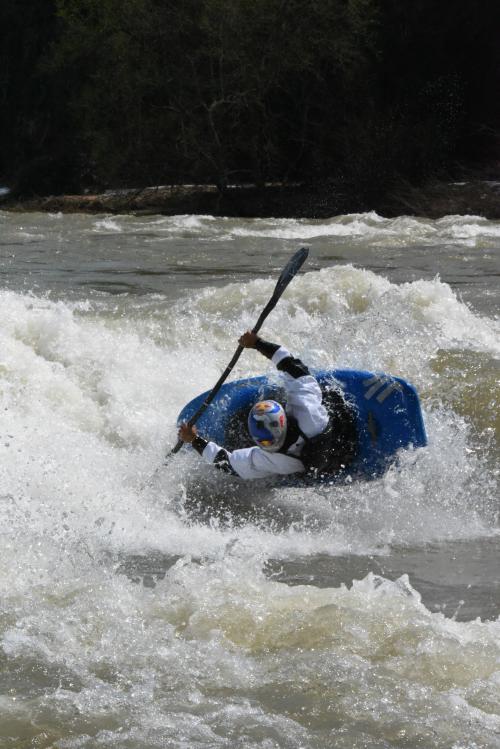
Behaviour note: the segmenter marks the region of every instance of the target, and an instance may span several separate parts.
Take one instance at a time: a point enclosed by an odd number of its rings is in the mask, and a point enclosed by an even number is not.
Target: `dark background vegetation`
[[[500,160],[498,118],[500,111],[500,4],[499,0],[145,0],[1,0],[0,13],[0,178],[20,196],[171,183],[215,183],[223,191],[229,183],[251,183],[258,187],[270,181],[340,186],[366,200],[400,180],[416,185],[431,177],[457,177],[466,168]]]

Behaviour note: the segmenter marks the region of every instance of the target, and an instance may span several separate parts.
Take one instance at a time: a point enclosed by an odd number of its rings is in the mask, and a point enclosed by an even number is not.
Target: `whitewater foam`
[[[292,488],[247,484],[217,474],[185,450],[149,481],[175,437],[175,420],[182,404],[217,381],[243,329],[252,327],[274,288],[274,278],[184,290],[179,302],[162,294],[93,294],[74,300],[2,290],[0,294],[0,595],[1,601],[0,656],[7,689],[0,699],[4,728],[15,747],[38,745],[63,749],[214,746],[321,748],[363,746],[495,747],[498,742],[500,621],[457,621],[431,611],[418,593],[419,581],[370,574],[347,585],[320,587],[311,572],[311,585],[284,585],[266,571],[266,563],[324,557],[333,568],[342,555],[387,555],[430,543],[492,537],[498,532],[498,423],[489,417],[497,408],[498,321],[473,312],[439,278],[400,284],[348,264],[296,277],[265,326],[264,335],[283,343],[314,367],[348,366],[390,371],[412,381],[422,394],[429,448],[403,452],[391,470],[375,481],[335,487]],[[232,224],[199,217],[190,225],[182,218],[154,220],[167,231],[233,233]],[[160,553],[168,560],[152,588],[131,581],[131,559],[138,555],[148,567]],[[258,375],[269,365],[254,352],[245,352],[235,376]],[[345,219],[345,225],[363,222],[374,230],[395,224],[376,216]],[[398,241],[404,242],[404,228],[414,220],[400,219]],[[441,227],[435,221],[434,232],[451,232],[457,222]],[[466,397],[473,382],[475,400]]]
[[[197,461],[195,456],[182,457],[141,494],[140,488],[153,472],[175,435],[175,421],[180,405],[215,382],[228,357],[228,342],[249,326],[272,290],[272,281],[257,281],[204,290],[193,297],[187,315],[174,305],[159,334],[156,325],[148,329],[143,320],[107,314],[104,304],[82,306],[5,292],[0,295],[1,313],[3,433],[10,435],[2,448],[2,491],[16,498],[24,512],[27,502],[43,528],[54,527],[53,509],[72,514],[74,523],[100,542],[167,549],[173,536],[147,526],[153,517],[158,524],[165,510],[176,519],[186,489],[192,495],[199,492],[199,477],[189,481]],[[277,337],[273,330],[286,331],[280,341],[316,367],[348,366],[391,371],[412,380],[430,399],[426,415],[430,446],[416,462],[403,456],[398,467],[373,484],[348,486],[322,495],[311,489],[296,499],[293,490],[272,490],[268,497],[291,507],[299,501],[303,515],[319,513],[321,521],[314,537],[300,531],[300,524],[277,534],[249,526],[250,542],[270,553],[307,553],[320,550],[330,553],[346,549],[363,551],[395,541],[403,543],[489,532],[495,483],[483,481],[480,456],[467,452],[471,443],[470,426],[448,408],[432,404],[433,358],[438,350],[460,346],[484,352],[499,351],[495,322],[475,315],[453,295],[449,287],[437,280],[396,286],[370,272],[346,267],[303,274],[286,294],[269,324],[269,338]],[[253,352],[247,352],[239,373],[242,377],[259,373],[263,363]],[[481,486],[482,500],[467,501],[469,483]],[[175,545],[175,552],[188,553],[189,542]],[[179,528],[175,519],[176,533],[185,538],[194,531]],[[344,507],[350,507],[351,523],[344,525]],[[213,552],[209,531],[204,541]],[[105,517],[98,529],[93,526],[98,517]],[[20,510],[18,531],[23,535]],[[127,518],[118,522],[126,507]]]

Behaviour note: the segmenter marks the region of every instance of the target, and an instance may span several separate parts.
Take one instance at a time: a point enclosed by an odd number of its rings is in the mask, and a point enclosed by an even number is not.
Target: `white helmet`
[[[251,436],[258,446],[270,452],[276,452],[282,447],[285,441],[287,428],[287,420],[285,412],[282,406],[278,403],[272,400],[267,400],[256,403],[252,408],[248,417],[248,428]]]

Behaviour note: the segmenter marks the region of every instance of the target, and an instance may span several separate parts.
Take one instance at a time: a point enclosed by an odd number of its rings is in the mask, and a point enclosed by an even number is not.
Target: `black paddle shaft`
[[[273,310],[284,291],[288,285],[297,273],[307,258],[309,252],[308,248],[301,248],[291,258],[283,270],[279,278],[272,296],[260,315],[256,324],[252,330],[253,333],[258,333],[269,313]],[[242,352],[244,347],[239,345],[228,365],[213,388],[209,393],[201,405],[188,421],[187,424],[192,427],[208,407],[214,399],[223,384],[231,372],[239,358]],[[183,444],[183,440],[178,440],[175,446],[166,457],[176,454],[181,448]]]

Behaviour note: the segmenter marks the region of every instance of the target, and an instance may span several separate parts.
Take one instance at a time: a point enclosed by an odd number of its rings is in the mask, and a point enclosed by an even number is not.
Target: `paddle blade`
[[[277,282],[273,296],[274,297],[279,297],[297,273],[304,263],[309,253],[309,249],[304,247],[296,252],[289,261],[283,270]]]
[[[269,313],[273,310],[284,291],[294,277],[305,261],[309,252],[308,248],[301,248],[291,258],[283,270],[279,278],[272,296],[260,316],[256,324],[253,329],[253,333],[258,333]]]

